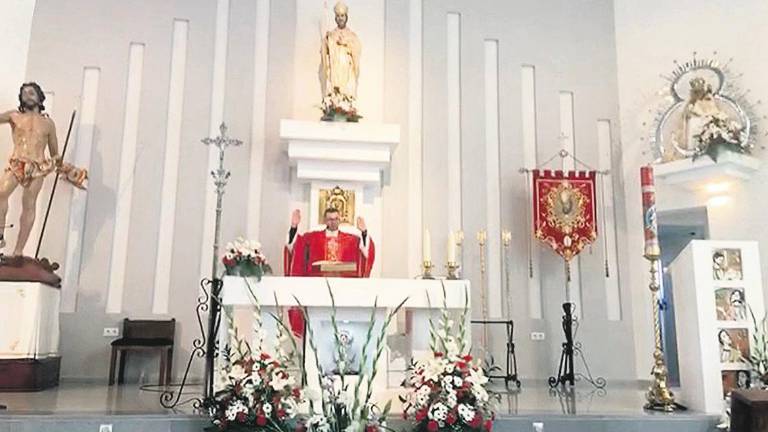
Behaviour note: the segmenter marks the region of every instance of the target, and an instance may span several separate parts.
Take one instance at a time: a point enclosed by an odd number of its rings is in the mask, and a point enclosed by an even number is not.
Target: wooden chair
[[[114,385],[115,368],[118,354],[120,354],[120,360],[118,378],[118,384],[123,384],[126,358],[129,351],[155,351],[160,353],[160,364],[159,385],[166,385],[170,382],[172,369],[175,328],[175,319],[164,321],[140,320],[130,320],[126,318],[123,323],[123,337],[115,340],[111,343],[111,355],[109,377],[109,385]]]

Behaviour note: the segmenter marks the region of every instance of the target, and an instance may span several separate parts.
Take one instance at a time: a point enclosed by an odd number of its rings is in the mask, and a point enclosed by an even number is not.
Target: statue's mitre
[[[334,7],[334,13],[337,14],[346,14],[348,11],[348,6],[342,1],[338,1]]]

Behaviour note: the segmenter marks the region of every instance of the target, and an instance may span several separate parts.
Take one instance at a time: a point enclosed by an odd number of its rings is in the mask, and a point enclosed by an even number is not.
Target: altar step
[[[515,416],[503,415],[494,423],[493,432],[533,432],[537,430],[534,425],[540,424],[544,432],[715,432],[718,419],[714,416],[692,414],[624,416],[570,415],[542,414]],[[20,414],[4,416],[0,413],[0,432],[99,432],[102,425],[111,425],[113,432],[139,431],[144,432],[201,432],[209,423],[204,419],[191,415],[126,414],[110,415],[69,415],[65,414],[35,415],[26,415]],[[395,430],[406,430],[406,424],[401,420],[393,419],[388,425]]]

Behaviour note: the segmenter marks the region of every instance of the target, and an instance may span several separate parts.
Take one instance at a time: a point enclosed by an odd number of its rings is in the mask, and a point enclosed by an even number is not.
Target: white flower
[[[473,420],[475,416],[475,412],[474,408],[469,405],[465,404],[460,404],[458,407],[458,412],[461,418],[465,423],[469,423]]]
[[[428,360],[424,369],[424,379],[430,381],[438,382],[443,374],[447,363],[445,360],[438,358],[434,358]]]
[[[446,397],[446,402],[448,406],[452,408],[455,407],[458,402],[457,399],[457,395],[456,391],[449,391]]]
[[[474,384],[471,388],[471,390],[473,394],[478,400],[482,402],[486,402],[489,400],[489,396],[485,388],[481,385]]]
[[[461,377],[456,376],[454,377],[453,378],[453,386],[457,388],[461,387],[463,385],[463,381]]]
[[[247,413],[248,410],[242,400],[237,400],[231,404],[226,410],[225,415],[228,421],[235,421],[239,413]]]
[[[233,380],[239,380],[245,378],[247,375],[244,368],[242,366],[238,365],[234,365],[230,370],[228,376]]]
[[[330,427],[325,416],[318,414],[311,416],[308,422],[309,429],[314,432],[328,432],[330,429]]]
[[[450,409],[444,404],[439,402],[434,404],[433,404],[428,413],[428,417],[433,420],[440,422],[445,420]]]
[[[265,402],[262,406],[262,410],[263,410],[265,415],[268,416],[272,413],[273,409],[272,405],[268,402]]]

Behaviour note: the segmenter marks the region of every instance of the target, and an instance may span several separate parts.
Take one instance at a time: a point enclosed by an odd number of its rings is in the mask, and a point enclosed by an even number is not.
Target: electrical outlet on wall
[[[531,332],[531,340],[536,341],[541,341],[545,340],[545,333],[543,332]]]
[[[119,329],[116,327],[105,327],[103,330],[103,336],[106,337],[115,337],[119,336]]]
[[[101,424],[99,428],[99,432],[112,432],[112,424]]]

